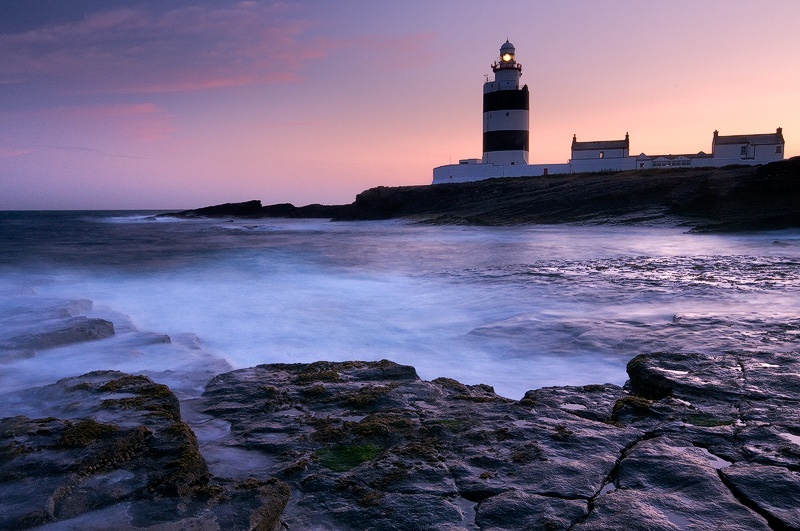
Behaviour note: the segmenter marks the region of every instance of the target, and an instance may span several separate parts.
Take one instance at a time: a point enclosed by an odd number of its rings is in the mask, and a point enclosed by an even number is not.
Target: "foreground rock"
[[[800,367],[790,355],[755,354],[719,357],[684,354],[660,354],[636,357],[629,366],[631,392],[612,385],[539,389],[528,393],[520,402],[499,397],[487,386],[466,386],[450,379],[419,381],[413,368],[388,362],[365,362],[264,365],[220,375],[209,383],[203,400],[206,412],[231,423],[230,445],[262,452],[275,460],[271,473],[289,483],[295,493],[283,516],[291,529],[620,529],[800,529],[799,483],[800,455],[797,403]]]
[[[149,378],[110,371],[103,371],[65,380],[20,396],[49,405],[56,416],[34,419],[21,416],[0,419],[0,529],[26,529],[59,521],[80,529],[132,529],[158,525],[158,529],[278,529],[280,524],[279,516],[289,496],[288,487],[279,481],[269,479],[235,482],[213,477],[209,472],[192,431],[181,419],[178,400],[166,386],[153,383]]]
[[[692,529],[759,530],[800,529],[800,364],[795,353],[753,353],[712,356],[670,352],[637,356],[628,364],[629,382],[624,389],[611,384],[535,389],[518,401],[498,397],[488,385],[467,386],[451,379],[419,380],[414,369],[387,361],[264,365],[215,376],[202,397],[186,400],[198,434],[205,432],[202,446],[183,419],[175,394],[146,377],[108,371],[92,373],[15,395],[52,414],[45,418],[17,416],[0,419],[0,528],[85,529],[302,529],[659,530]],[[220,456],[244,461],[225,463]]]
[[[263,206],[257,201],[219,205],[172,214],[184,217],[243,217],[331,218],[338,220],[369,220],[405,217],[428,223],[448,224],[496,225],[579,222],[583,223],[664,224],[691,226],[700,231],[727,231],[780,229],[800,226],[800,157],[761,166],[742,166],[719,168],[684,168],[496,179],[477,182],[426,186],[376,187],[358,194],[354,202],[348,205],[311,205],[296,207],[290,204]]]

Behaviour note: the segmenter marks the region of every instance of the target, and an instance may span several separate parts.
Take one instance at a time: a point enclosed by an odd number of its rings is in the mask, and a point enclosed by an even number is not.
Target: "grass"
[[[78,448],[87,446],[92,443],[117,432],[120,429],[115,425],[100,423],[92,419],[84,419],[77,423],[69,426],[65,429],[60,442],[61,446],[67,448]]]
[[[322,449],[316,452],[321,465],[326,468],[335,472],[345,472],[365,462],[373,459],[379,455],[385,448],[375,445],[365,444],[367,445],[339,445]]]
[[[719,419],[708,415],[700,414],[692,414],[684,417],[683,421],[694,426],[705,427],[714,427],[732,425],[734,422],[730,420]]]

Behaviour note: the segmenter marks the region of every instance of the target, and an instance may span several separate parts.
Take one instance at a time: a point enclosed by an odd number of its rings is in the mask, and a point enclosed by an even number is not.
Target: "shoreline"
[[[636,224],[662,222],[689,226],[693,232],[734,232],[756,230],[775,230],[800,227],[800,156],[761,166],[665,169],[492,179],[467,183],[371,188],[357,195],[353,203],[346,205],[309,205],[298,207],[288,203],[263,206],[259,200],[211,206],[161,215],[183,217],[231,217],[249,219],[276,217],[293,218],[319,218],[337,221],[373,220],[404,218],[427,224],[454,224],[494,226],[536,224],[580,223],[597,224]]]

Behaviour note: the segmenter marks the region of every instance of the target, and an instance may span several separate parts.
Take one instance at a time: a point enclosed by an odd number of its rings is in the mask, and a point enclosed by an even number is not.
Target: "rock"
[[[781,467],[746,464],[736,464],[721,470],[722,477],[737,496],[743,500],[750,507],[765,517],[774,529],[800,529],[800,473]]]
[[[269,477],[244,483],[213,477],[209,472],[193,432],[181,419],[179,402],[166,386],[154,383],[150,378],[111,371],[99,371],[79,377],[66,379],[37,391],[57,416],[34,419],[21,416],[0,419],[0,497],[3,501],[0,528],[22,529],[51,523],[77,519],[85,523],[78,527],[90,526],[94,512],[112,510],[120,520],[114,527],[122,529],[159,525],[166,529],[202,524],[202,529],[279,529],[279,515],[289,496],[288,486]]]
[[[714,466],[702,450],[693,446],[689,442],[664,435],[639,442],[625,453],[616,471],[614,482],[616,489],[595,498],[589,517],[574,529],[601,530],[616,528],[622,521],[635,523],[628,529],[720,529],[745,531],[770,528],[765,520],[740,503],[720,479]]]
[[[251,201],[236,203],[228,203],[200,208],[188,211],[184,211],[172,214],[163,214],[159,216],[195,217],[240,217],[244,218],[257,217],[262,207],[260,200],[252,200]]]
[[[269,472],[290,484],[295,493],[283,516],[290,527],[362,529],[366,521],[375,529],[610,529],[625,521],[625,529],[796,529],[800,440],[797,406],[800,365],[793,354],[749,352],[714,356],[686,353],[659,353],[635,357],[628,366],[630,380],[624,389],[610,384],[531,390],[518,403],[498,396],[486,385],[469,386],[443,377],[430,382],[420,381],[413,370],[387,361],[265,365],[222,374],[209,383],[202,401],[206,412],[232,424],[228,444],[267,455],[273,464]]]
[[[108,334],[108,325],[111,325],[110,333],[114,332],[112,324],[86,322],[87,318],[81,315],[92,310],[93,304],[91,300],[83,299],[64,300],[56,299],[40,299],[32,294],[27,294],[15,300],[15,305],[0,311],[0,363],[7,363],[22,359],[34,357],[37,349],[90,340]]]
[[[114,325],[110,322],[102,319],[79,316],[59,321],[49,330],[12,337],[7,342],[4,348],[18,350],[43,350],[76,343],[107,338],[114,335]]]
[[[528,391],[520,402],[532,405],[542,405],[560,409],[582,418],[603,422],[609,421],[609,412],[613,412],[614,408],[621,399],[628,396],[627,392],[618,386],[610,384],[588,385],[577,387],[573,386],[551,387]]]
[[[52,415],[44,418],[16,417],[0,419],[0,494],[4,507],[0,527],[23,528],[53,523],[94,530],[98,520],[114,528],[276,529],[285,524],[291,529],[510,529],[639,530],[710,529],[743,530],[800,529],[800,413],[797,408],[800,366],[795,353],[733,352],[717,356],[664,352],[638,356],[628,364],[630,380],[623,388],[608,384],[530,390],[520,402],[502,398],[487,385],[465,385],[449,378],[421,381],[413,368],[388,361],[261,365],[220,374],[209,382],[202,397],[188,401],[191,420],[213,440],[203,447],[212,457],[207,463],[172,391],[144,377],[103,370],[19,394],[19,400],[35,400]],[[229,479],[221,456],[245,461],[228,465]]]
[[[623,400],[646,401],[648,405],[639,408],[638,416],[617,413],[622,422],[645,430],[642,441],[625,452],[614,475],[614,485],[619,489],[595,501],[595,510],[585,524],[597,522],[598,529],[614,521],[622,512],[636,518],[633,501],[639,512],[656,522],[672,513],[683,524],[722,526],[726,529],[798,529],[800,485],[796,470],[800,469],[800,438],[797,427],[800,423],[797,402],[800,395],[800,363],[793,353],[743,352],[714,356],[685,353],[662,353],[638,356],[628,364],[632,396]],[[737,516],[728,523],[715,520],[717,512]],[[614,517],[605,520],[599,516],[604,510]],[[704,510],[713,499],[714,514]],[[667,491],[671,497],[650,496]],[[672,500],[672,506],[663,505],[667,499]],[[741,508],[748,508],[750,516],[742,512]]]
[[[93,307],[93,301],[86,299],[39,299],[33,292],[15,299],[16,304],[0,311],[0,318],[5,326],[13,327],[18,324],[26,324],[32,321],[63,319],[83,315],[91,311]]]
[[[514,491],[508,491],[488,499],[480,504],[476,524],[483,531],[515,531],[524,529],[530,531],[549,531],[555,529],[568,529],[573,523],[585,516],[587,509],[584,500],[569,500],[543,496],[526,494]]]
[[[313,204],[299,207],[286,203],[263,206],[258,199],[245,202],[237,203],[229,203],[174,213],[160,214],[155,217],[170,217],[193,218],[197,217],[216,218],[242,218],[247,219],[276,217],[285,218],[332,218],[347,215],[351,209],[350,205],[327,205]]]
[[[444,377],[430,382],[419,380],[413,368],[385,361],[264,365],[220,375],[209,383],[204,396],[205,412],[232,423],[229,444],[266,453],[274,462],[273,473],[291,485],[296,494],[283,515],[290,528],[314,525],[345,529],[363,529],[366,521],[375,529],[477,529],[476,521],[501,530],[502,514],[516,513],[506,528],[537,521],[541,512],[552,515],[553,525],[575,521],[587,513],[589,500],[600,490],[622,451],[641,435],[637,430],[577,416],[568,409],[526,400],[518,402],[500,397],[487,385],[468,386]],[[605,407],[607,419],[614,400],[606,397],[596,412]],[[625,394],[618,388],[599,386],[604,391]]]

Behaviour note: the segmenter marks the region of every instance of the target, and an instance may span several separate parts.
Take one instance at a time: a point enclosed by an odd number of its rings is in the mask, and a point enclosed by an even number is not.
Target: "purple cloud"
[[[46,90],[78,92],[172,92],[295,80],[307,61],[325,55],[325,42],[302,39],[309,23],[291,16],[292,11],[284,6],[266,6],[252,2],[242,2],[236,5],[223,7],[191,6],[158,13],[142,9],[120,9],[91,13],[79,21],[45,26],[24,32],[0,35],[0,84],[25,82]]]
[[[63,142],[64,138],[73,141],[78,137],[91,145],[142,143],[154,142],[168,137],[175,132],[174,116],[163,109],[151,103],[138,103],[132,104],[120,103],[118,104],[97,104],[74,106],[42,107],[34,110],[0,111],[0,124],[18,124],[13,135],[7,132],[0,135],[0,158],[10,158],[29,154],[43,147],[52,148],[54,142]],[[85,151],[97,151],[86,147]]]

